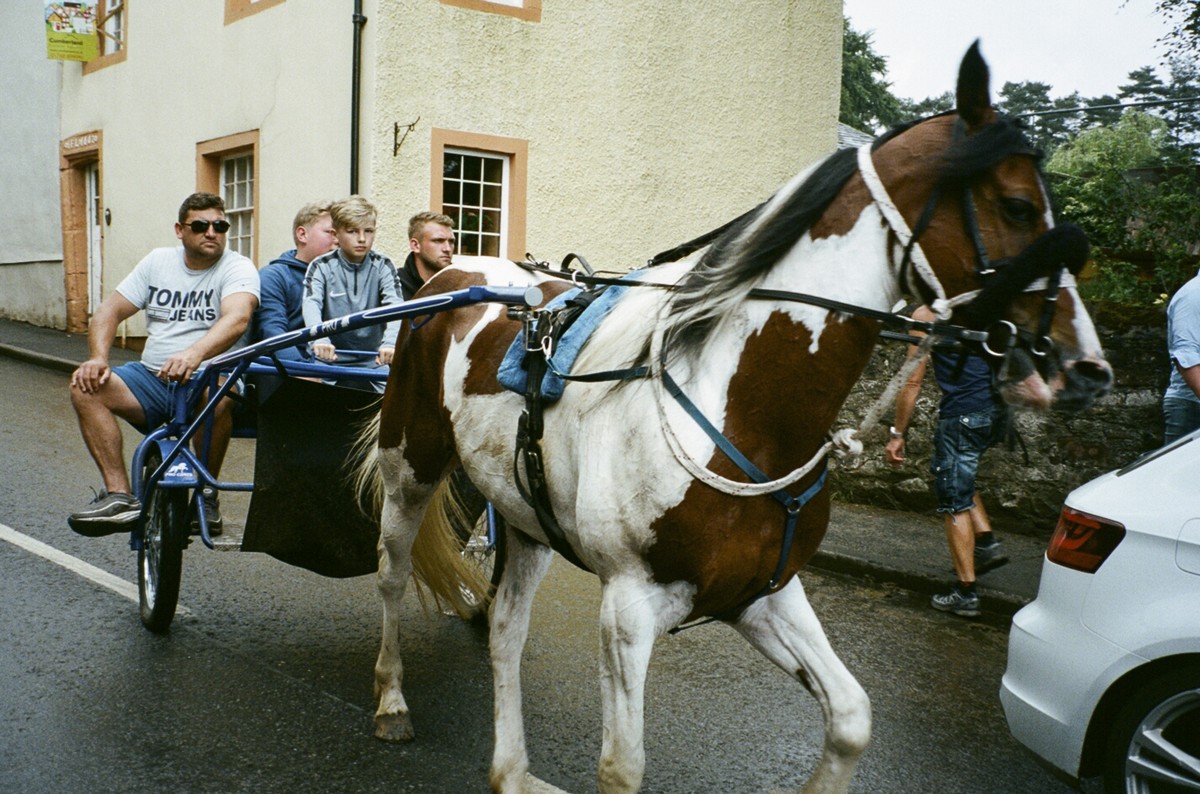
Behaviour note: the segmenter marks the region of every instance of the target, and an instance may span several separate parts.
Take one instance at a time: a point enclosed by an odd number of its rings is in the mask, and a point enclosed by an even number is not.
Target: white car
[[[1014,737],[1060,774],[1074,781],[1103,774],[1105,792],[1200,791],[1200,431],[1081,486],[1068,496],[1045,557],[1037,597],[1014,616],[1000,696],[1010,730]]]

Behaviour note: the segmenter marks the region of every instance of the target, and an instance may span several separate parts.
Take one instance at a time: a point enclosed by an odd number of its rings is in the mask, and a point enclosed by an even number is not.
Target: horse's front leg
[[[600,792],[636,792],[641,786],[645,764],[644,735],[644,697],[646,676],[654,642],[666,629],[685,617],[689,610],[690,598],[671,597],[669,591],[658,585],[645,582],[641,577],[620,576],[609,580],[603,586],[600,622],[602,712],[603,716],[603,738],[598,775]]]
[[[797,577],[777,593],[760,599],[745,610],[734,626],[753,646],[787,673],[801,682],[819,702],[824,714],[825,732],[822,756],[804,791],[809,793],[844,792],[848,789],[859,757],[868,744],[871,728],[870,702],[865,692],[833,651]]]
[[[390,495],[384,501],[381,517],[381,533],[378,545],[379,561],[377,580],[383,608],[382,641],[375,668],[375,696],[378,704],[374,720],[374,736],[385,741],[410,741],[415,737],[408,708],[402,693],[403,667],[400,650],[400,627],[401,603],[412,569],[411,548],[420,525],[421,513],[409,508],[404,510]]]
[[[503,573],[490,612],[489,641],[494,687],[494,749],[489,782],[493,791],[511,794],[544,789],[528,775],[528,759],[523,721],[520,673],[521,658],[528,635],[533,597],[553,558],[551,549],[532,542],[510,526],[507,530],[506,556]]]

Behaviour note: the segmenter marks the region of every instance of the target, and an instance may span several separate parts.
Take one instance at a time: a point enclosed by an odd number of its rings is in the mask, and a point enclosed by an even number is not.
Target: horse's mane
[[[664,348],[674,357],[699,349],[710,335],[718,319],[743,300],[758,278],[772,268],[812,227],[857,171],[857,150],[849,147],[829,156],[801,180],[794,180],[763,205],[739,219],[712,244],[692,270],[679,282],[670,307],[664,337]],[[937,177],[941,183],[964,180],[989,169],[1014,154],[1036,155],[1018,122],[1002,116],[970,136],[957,136],[942,158]],[[954,113],[948,112],[921,118],[891,128],[872,143],[872,151],[920,123]]]

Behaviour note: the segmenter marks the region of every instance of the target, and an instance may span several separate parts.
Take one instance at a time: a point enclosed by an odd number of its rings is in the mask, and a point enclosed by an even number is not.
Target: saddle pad
[[[550,359],[550,368],[544,377],[541,389],[543,400],[554,401],[562,396],[566,381],[556,373],[569,373],[578,355],[592,334],[620,298],[630,288],[610,286],[580,314],[576,320],[564,333],[557,343]],[[524,329],[513,340],[498,369],[497,378],[502,387],[524,395],[528,376],[523,362],[526,355]],[[581,288],[575,288],[556,297],[546,304],[546,309],[555,309],[564,306],[568,300],[581,292]]]

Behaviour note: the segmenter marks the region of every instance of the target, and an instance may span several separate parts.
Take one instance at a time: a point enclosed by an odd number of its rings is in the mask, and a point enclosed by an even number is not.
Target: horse
[[[793,178],[770,199],[685,259],[645,269],[620,295],[580,351],[571,372],[626,372],[645,375],[569,383],[558,400],[545,406],[541,453],[547,504],[537,511],[521,494],[532,467],[517,454],[515,434],[526,398],[497,384],[497,368],[522,324],[496,304],[478,304],[402,327],[377,423],[365,436],[376,445],[368,463],[383,491],[379,581],[383,602],[383,640],[375,669],[377,737],[408,741],[414,732],[402,691],[397,607],[412,567],[410,548],[424,516],[445,510],[447,475],[460,466],[506,519],[506,563],[490,609],[489,641],[494,687],[494,743],[489,785],[499,793],[545,786],[529,770],[521,703],[520,658],[528,636],[532,599],[557,549],[599,577],[603,736],[597,780],[603,792],[636,791],[644,776],[643,693],[652,646],[662,634],[705,617],[726,623],[819,700],[824,716],[825,744],[806,791],[846,791],[872,730],[869,697],[832,650],[797,574],[821,543],[831,513],[826,461],[839,443],[852,448],[855,432],[829,435],[840,408],[868,361],[885,319],[905,294],[934,308],[943,329],[975,329],[995,358],[1004,398],[1017,406],[1081,408],[1111,388],[1112,372],[1072,277],[1086,258],[1086,237],[1070,227],[1055,225],[1037,159],[1016,122],[1000,116],[989,101],[988,70],[975,42],[959,68],[956,110],[898,127],[861,149],[838,152]],[[502,259],[458,257],[423,288],[426,295],[480,283],[538,285],[552,298],[571,284]],[[538,513],[552,513],[557,529],[538,521]]]

